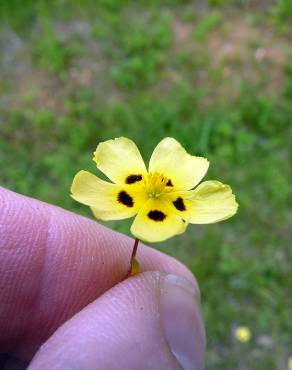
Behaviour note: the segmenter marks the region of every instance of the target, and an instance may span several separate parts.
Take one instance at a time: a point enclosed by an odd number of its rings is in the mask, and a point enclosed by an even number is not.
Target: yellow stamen
[[[156,173],[148,173],[143,179],[144,186],[147,193],[150,198],[155,198],[159,197],[160,194],[166,191],[167,191],[166,186],[169,180],[168,178],[163,176],[162,174]]]

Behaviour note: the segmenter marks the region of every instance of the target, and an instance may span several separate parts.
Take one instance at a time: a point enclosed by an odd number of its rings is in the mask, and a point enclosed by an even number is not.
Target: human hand
[[[204,366],[204,330],[200,315],[199,290],[195,279],[189,270],[176,260],[148,247],[140,245],[137,257],[141,265],[141,274],[121,281],[126,274],[131,253],[132,242],[130,238],[112,231],[93,221],[48,204],[22,196],[1,188],[0,193],[0,350],[2,357],[0,368],[7,370],[21,369],[38,370],[117,370],[158,370],[191,369],[202,370]]]

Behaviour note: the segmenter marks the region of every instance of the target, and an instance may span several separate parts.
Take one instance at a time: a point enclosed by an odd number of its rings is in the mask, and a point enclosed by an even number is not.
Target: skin
[[[200,319],[194,319],[199,343],[196,354],[199,363],[191,367],[181,365],[172,351],[162,330],[158,311],[160,303],[158,298],[165,277],[171,274],[186,279],[198,293],[197,283],[191,272],[177,260],[141,244],[138,249],[137,258],[141,265],[141,274],[123,280],[127,272],[133,244],[133,240],[121,234],[114,232],[95,222],[62,209],[0,188],[0,353],[0,369],[63,369],[155,369],[202,369],[204,353],[204,332]],[[168,311],[167,315],[172,315],[172,311]]]

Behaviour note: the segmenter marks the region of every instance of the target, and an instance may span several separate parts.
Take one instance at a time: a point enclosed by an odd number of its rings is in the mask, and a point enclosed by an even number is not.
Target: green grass
[[[138,17],[126,28],[122,27],[120,31],[119,36],[116,40],[116,48],[115,53],[111,52],[114,63],[112,70],[112,77],[119,87],[124,88],[132,87],[136,85],[148,85],[154,82],[159,76],[159,70],[166,64],[166,54],[163,52],[171,45],[171,39],[170,16],[166,12],[158,13],[154,12],[142,20]]]
[[[265,9],[266,19],[260,11],[243,1],[211,1],[207,2],[174,0],[149,1],[87,0],[83,2],[62,0],[46,1],[27,1],[24,8],[18,0],[0,2],[0,18],[2,27],[21,38],[22,52],[4,51],[9,57],[0,66],[2,79],[0,83],[1,103],[0,148],[1,185],[91,217],[87,208],[74,202],[68,195],[73,175],[80,169],[96,170],[91,158],[97,142],[122,135],[135,140],[145,158],[149,157],[157,142],[167,135],[180,140],[189,152],[208,157],[212,165],[206,178],[219,180],[232,186],[240,204],[238,215],[225,223],[189,227],[185,234],[154,246],[180,259],[190,267],[200,282],[208,338],[207,369],[225,369],[287,370],[287,357],[292,354],[291,293],[292,286],[291,263],[291,215],[292,59],[289,51],[291,43],[288,37],[291,18],[289,1],[278,1]],[[269,41],[269,49],[282,44],[283,64],[273,59],[254,62],[254,53],[263,43],[265,32],[273,26],[273,35]],[[235,52],[220,59],[221,46],[233,40],[239,18],[247,27],[240,30]],[[252,330],[252,341],[243,345],[235,341],[233,333],[237,325],[247,325]],[[128,234],[130,221],[108,223],[113,228]],[[261,24],[249,22],[251,16],[261,17]],[[284,36],[279,21],[286,27]]]
[[[201,20],[200,21],[197,26],[193,33],[194,38],[200,41],[204,41],[208,36],[210,32],[211,31],[217,29],[220,24],[220,22],[222,17],[220,12],[218,11],[213,11],[208,14]]]
[[[81,47],[78,41],[70,42],[65,42],[58,38],[58,36],[52,24],[44,22],[41,32],[41,38],[38,33],[33,43],[33,47],[32,54],[35,64],[40,67],[61,77],[64,77],[72,59],[75,55],[79,53]]]

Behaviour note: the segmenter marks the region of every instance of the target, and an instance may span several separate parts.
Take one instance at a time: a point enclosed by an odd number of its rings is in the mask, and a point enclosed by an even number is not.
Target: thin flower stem
[[[133,266],[135,258],[137,252],[138,246],[140,240],[137,238],[136,237],[134,244],[131,256],[129,269],[127,274],[126,277],[126,278],[130,276],[131,276],[133,268]]]
[[[139,241],[138,237],[137,239],[136,237],[134,244],[132,253],[131,258],[131,266],[132,264],[132,263],[136,255],[138,247]]]

